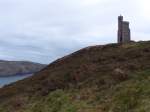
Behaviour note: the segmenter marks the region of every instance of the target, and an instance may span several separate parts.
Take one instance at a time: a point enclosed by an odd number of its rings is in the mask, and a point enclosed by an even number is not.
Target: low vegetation
[[[150,108],[150,42],[140,42],[138,43],[131,43],[122,45],[116,44],[112,44],[104,46],[96,46],[83,49],[68,56],[58,60],[51,64],[47,67],[32,77],[12,84],[0,89],[0,112],[149,112]]]

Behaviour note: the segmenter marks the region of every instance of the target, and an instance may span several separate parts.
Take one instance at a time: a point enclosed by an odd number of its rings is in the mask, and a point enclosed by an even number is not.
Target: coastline
[[[0,77],[0,88],[1,88],[8,85],[20,80],[21,80],[28,77],[33,76],[33,74],[29,73],[31,74],[27,74],[17,75],[19,74],[15,75],[11,75]]]
[[[0,78],[6,78],[9,77],[7,78],[12,77],[14,76],[14,77],[18,76],[22,76],[31,75],[35,74],[37,72],[30,72],[28,73],[20,73],[9,75],[0,75]]]

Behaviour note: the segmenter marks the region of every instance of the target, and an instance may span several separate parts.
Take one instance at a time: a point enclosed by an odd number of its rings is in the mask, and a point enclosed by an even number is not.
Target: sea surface
[[[0,88],[6,85],[10,84],[19,80],[21,80],[28,77],[32,76],[32,74],[27,74],[25,75],[20,75],[12,76],[4,77],[0,77]]]

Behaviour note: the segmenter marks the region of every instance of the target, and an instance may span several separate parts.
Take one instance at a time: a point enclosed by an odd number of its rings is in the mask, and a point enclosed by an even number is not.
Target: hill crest
[[[124,95],[125,92],[127,95],[130,90],[129,96],[123,96],[128,100],[127,103],[129,105],[134,109],[140,103],[130,100],[130,96],[134,97],[138,94],[140,98],[144,90],[141,90],[141,86],[140,79],[144,84],[148,83],[149,78],[146,74],[150,74],[149,70],[150,68],[150,42],[143,42],[123,44],[111,44],[102,46],[98,46],[88,47],[80,50],[76,52],[55,61],[30,78],[24,79],[26,80],[19,81],[13,84],[0,89],[0,105],[2,105],[3,101],[8,102],[15,105],[9,106],[5,103],[4,106],[9,108],[13,108],[15,112],[29,106],[27,102],[29,102],[33,107],[31,110],[37,109],[40,110],[38,101],[44,101],[52,95],[55,99],[56,96],[55,102],[63,93],[61,92],[57,93],[58,90],[63,91],[65,95],[70,95],[68,96],[64,96],[69,98],[73,102],[86,103],[87,107],[83,110],[81,105],[78,107],[76,104],[74,105],[81,109],[72,112],[80,112],[82,109],[82,112],[97,112],[100,110],[100,112],[110,112],[112,108],[112,112],[123,112],[123,107],[128,105],[121,101],[124,100],[115,96]],[[46,101],[42,108],[41,107],[41,112],[44,112],[44,109],[49,107],[43,107],[48,104],[47,99]],[[21,98],[21,105],[17,106],[16,98]],[[139,93],[135,91],[138,87],[140,88]],[[116,111],[117,107],[115,106],[119,106],[121,108]],[[92,106],[92,110],[90,111],[89,106]],[[36,103],[37,106],[34,107],[34,104],[32,102]],[[113,106],[113,102],[117,104]],[[122,108],[119,103],[123,105]],[[62,112],[59,110],[55,112]],[[143,76],[138,74],[144,74]],[[129,85],[132,88],[128,88]],[[102,95],[102,98],[98,97]],[[69,112],[68,110],[64,112]],[[62,107],[64,103],[63,101]],[[54,107],[57,105],[53,105]],[[13,99],[10,101],[8,100]],[[127,109],[130,110],[130,108]]]

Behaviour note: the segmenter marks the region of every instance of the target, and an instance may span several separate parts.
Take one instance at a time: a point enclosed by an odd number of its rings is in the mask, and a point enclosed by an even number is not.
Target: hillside
[[[112,44],[100,46],[87,47],[67,56],[57,60],[32,77],[12,84],[0,89],[0,112],[149,112],[150,108],[150,42],[137,42],[139,43],[119,44]]]
[[[4,76],[2,77],[17,75],[21,75],[25,74],[32,73],[39,71],[45,67],[46,65],[41,64],[37,63],[30,62],[24,61],[8,61],[0,60],[0,77]]]

